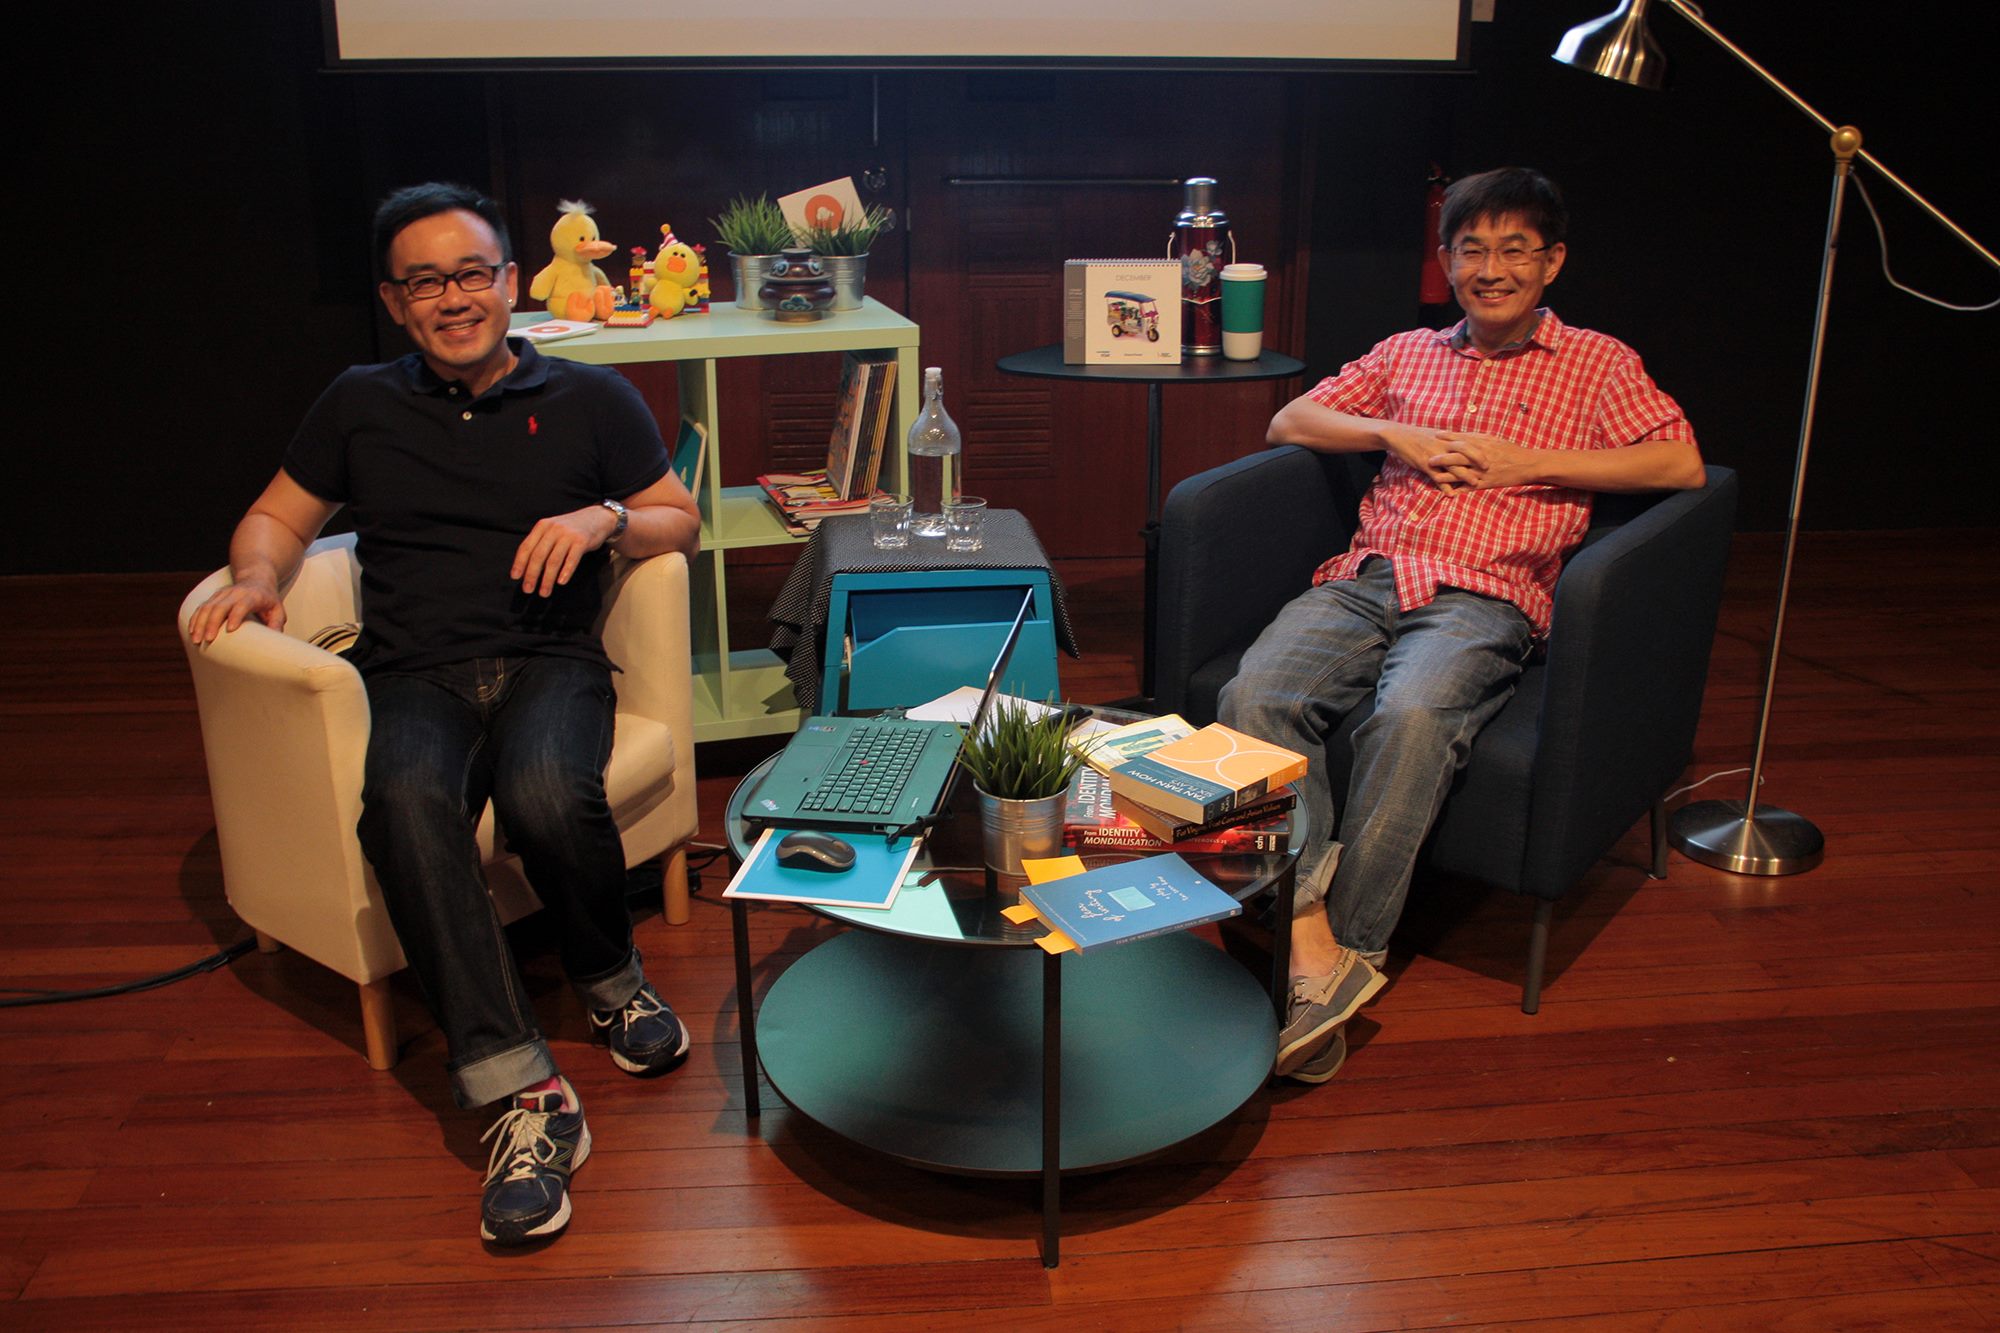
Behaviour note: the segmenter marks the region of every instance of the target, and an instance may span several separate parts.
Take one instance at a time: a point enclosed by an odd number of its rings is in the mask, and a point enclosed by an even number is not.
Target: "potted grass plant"
[[[780,206],[764,194],[753,199],[747,196],[734,198],[721,214],[709,221],[717,237],[730,251],[730,264],[736,293],[735,304],[741,309],[760,310],[767,308],[758,294],[781,251],[797,243]]]
[[[859,218],[845,221],[836,228],[803,228],[796,231],[797,241],[819,255],[835,290],[833,312],[861,309],[867,260],[876,239],[893,227],[894,213],[883,205],[875,204],[867,207]]]
[[[986,862],[993,870],[1010,875],[1022,875],[1022,858],[1056,856],[1060,851],[1068,789],[1084,760],[1067,744],[1071,719],[1059,710],[1039,714],[1018,700],[997,700],[983,729],[964,738],[960,759],[973,779],[980,809]]]

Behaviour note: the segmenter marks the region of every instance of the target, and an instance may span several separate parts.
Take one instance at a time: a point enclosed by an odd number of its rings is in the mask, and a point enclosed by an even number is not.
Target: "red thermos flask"
[[[1168,256],[1179,260],[1182,267],[1182,338],[1184,355],[1208,356],[1222,353],[1220,270],[1235,257],[1227,216],[1216,206],[1216,180],[1200,176],[1184,181],[1184,205],[1175,222]]]

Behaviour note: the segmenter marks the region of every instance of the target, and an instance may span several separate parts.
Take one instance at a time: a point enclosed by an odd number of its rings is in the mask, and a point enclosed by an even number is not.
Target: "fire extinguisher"
[[[1446,242],[1441,234],[1441,215],[1446,186],[1450,179],[1432,162],[1425,192],[1425,217],[1420,269],[1420,302],[1428,306],[1447,302],[1450,294],[1446,275],[1438,259],[1438,250]]]

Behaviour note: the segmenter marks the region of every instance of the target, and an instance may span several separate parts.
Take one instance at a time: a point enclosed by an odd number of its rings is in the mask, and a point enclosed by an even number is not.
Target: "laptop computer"
[[[957,769],[962,733],[956,722],[813,715],[804,722],[744,808],[743,816],[755,825],[896,833],[914,832],[941,811],[945,795]],[[970,728],[977,732],[991,709],[1034,603],[1034,590],[1029,587],[992,665]]]

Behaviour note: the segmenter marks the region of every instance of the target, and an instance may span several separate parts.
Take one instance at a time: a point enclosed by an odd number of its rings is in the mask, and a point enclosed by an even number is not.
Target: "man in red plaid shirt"
[[[1318,570],[1314,587],[1289,604],[1252,647],[1220,700],[1223,722],[1298,750],[1311,761],[1300,789],[1314,828],[1339,834],[1301,854],[1299,911],[1291,928],[1292,995],[1276,1071],[1309,1083],[1329,1079],[1345,1057],[1344,1023],[1385,984],[1379,968],[1405,899],[1416,855],[1477,732],[1504,704],[1535,641],[1547,634],[1556,577],[1588,526],[1592,492],[1698,488],[1706,477],[1692,431],[1676,403],[1653,384],[1633,350],[1603,334],[1563,325],[1540,301],[1565,264],[1566,210],[1556,186],[1536,171],[1508,167],[1459,180],[1445,196],[1439,256],[1466,317],[1449,330],[1415,330],[1392,336],[1275,415],[1267,439],[1326,452],[1384,452],[1382,468],[1361,505],[1353,544]],[[1324,766],[1325,739],[1372,691],[1376,710],[1354,733],[1354,763],[1339,822]]]

